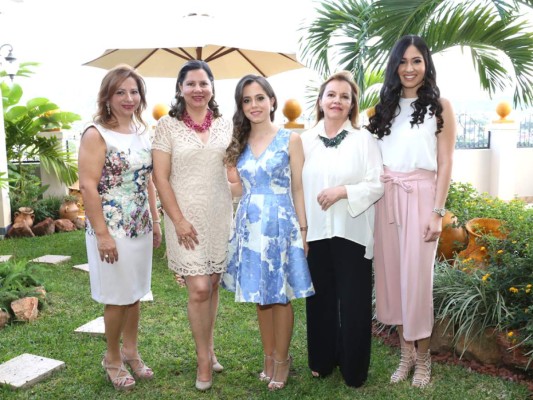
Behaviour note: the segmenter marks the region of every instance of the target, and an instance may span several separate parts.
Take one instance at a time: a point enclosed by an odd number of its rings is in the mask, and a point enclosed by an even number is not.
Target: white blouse
[[[373,259],[374,204],[383,194],[384,188],[379,178],[383,171],[382,159],[376,139],[365,129],[354,129],[348,120],[340,130],[348,130],[348,134],[337,148],[331,147],[327,148],[318,136],[326,136],[324,122],[320,121],[317,125],[302,134],[302,139],[305,156],[305,161],[303,169],[303,182],[306,214],[308,225],[307,241],[312,241],[340,237],[353,241],[366,247],[365,258]],[[347,199],[340,199],[327,210],[323,211],[317,201],[317,194],[324,189],[344,185],[347,191]]]
[[[412,104],[417,98],[400,98],[399,106],[400,110],[399,115],[394,118],[391,128],[391,134],[383,137],[378,143],[382,153],[383,161],[384,165],[393,171],[400,172],[410,172],[416,169],[423,169],[431,171],[437,171],[437,138],[436,133],[437,127],[436,116],[429,116],[429,108],[424,119],[424,123],[411,127],[410,123],[414,109]]]

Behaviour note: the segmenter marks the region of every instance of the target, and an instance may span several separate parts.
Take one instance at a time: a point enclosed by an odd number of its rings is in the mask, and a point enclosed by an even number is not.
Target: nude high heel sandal
[[[107,380],[111,381],[115,390],[120,391],[127,391],[133,389],[135,385],[135,381],[131,374],[127,370],[122,362],[119,366],[108,364],[104,356],[101,364],[105,371],[105,375]]]
[[[270,382],[272,377],[268,376],[267,370],[268,372],[269,368],[272,372],[272,368],[274,360],[272,356],[266,355],[264,355],[264,361],[263,370],[259,375],[259,380],[263,382]]]
[[[268,385],[268,389],[272,391],[283,389],[286,385],[288,380],[289,372],[292,362],[292,358],[290,355],[286,360],[282,361],[278,361],[274,359],[274,371],[272,379]]]

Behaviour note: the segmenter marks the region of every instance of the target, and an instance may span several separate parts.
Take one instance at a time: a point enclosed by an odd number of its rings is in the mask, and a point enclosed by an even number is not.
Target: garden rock
[[[6,234],[6,238],[29,237],[33,237],[35,236],[32,230],[25,221],[21,221],[23,222],[15,222]]]
[[[46,300],[46,297],[47,293],[44,287],[42,286],[38,286],[36,287],[35,287],[34,291],[36,294],[39,300],[44,301]]]
[[[33,226],[32,229],[33,233],[37,236],[42,236],[49,235],[54,233],[56,228],[55,227],[54,221],[52,218],[48,217],[46,219]]]
[[[32,322],[37,318],[38,314],[38,297],[26,297],[21,299],[16,300],[11,303],[11,307],[17,319],[23,321]]]
[[[476,360],[484,364],[501,364],[502,362],[500,347],[497,342],[497,332],[492,328],[488,328],[479,336],[474,338],[470,338],[466,344],[464,336],[459,339],[456,348],[456,350],[459,355],[463,353],[463,357]]]
[[[76,218],[74,221],[74,223],[77,229],[80,230],[85,229],[85,219],[80,218]]]
[[[496,332],[496,340],[500,348],[500,352],[502,360],[504,365],[510,365],[522,369],[527,370],[529,363],[529,357],[525,353],[525,351],[521,348],[515,348],[516,342],[512,340],[503,332]],[[533,382],[531,382],[532,390],[533,388]]]
[[[454,348],[453,339],[453,327],[449,326],[446,330],[449,320],[444,318],[443,320],[435,321],[430,341],[430,348],[432,353],[452,352]]]
[[[71,221],[67,219],[59,219],[54,221],[55,227],[57,232],[68,232],[77,230],[76,225]]]
[[[8,323],[10,319],[10,314],[2,310],[0,310],[0,329],[3,329]]]

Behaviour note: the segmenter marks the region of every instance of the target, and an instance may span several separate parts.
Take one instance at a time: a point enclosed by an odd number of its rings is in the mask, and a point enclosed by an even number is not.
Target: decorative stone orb
[[[285,103],[282,111],[284,115],[289,121],[283,125],[287,128],[295,128],[299,129],[304,128],[304,125],[299,123],[295,122],[297,118],[301,115],[302,109],[299,103],[296,99],[288,99]]]
[[[159,103],[154,106],[152,111],[152,115],[155,120],[158,120],[165,115],[167,115],[170,109],[168,105],[161,103]]]
[[[296,99],[288,99],[285,103],[285,104],[282,111],[285,117],[290,121],[294,121],[301,115],[302,111],[302,109],[299,103]]]
[[[507,116],[511,113],[512,109],[512,107],[510,103],[506,101],[501,101],[496,107],[496,113],[500,116],[500,120],[505,120]]]

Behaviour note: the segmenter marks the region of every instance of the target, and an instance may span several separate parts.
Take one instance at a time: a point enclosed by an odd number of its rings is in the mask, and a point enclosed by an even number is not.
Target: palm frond
[[[309,25],[302,28],[304,34],[300,39],[299,43],[302,48],[302,56],[307,65],[323,75],[330,75],[331,69],[329,63],[329,51],[332,39],[337,37],[352,38],[341,46],[346,48],[356,54],[360,54],[360,48],[366,46],[368,36],[365,29],[368,24],[371,8],[371,3],[367,0],[350,0],[339,2],[332,0],[327,0],[321,3],[321,8],[317,9],[318,18],[313,21]]]
[[[344,2],[326,0],[321,5],[319,18],[309,25],[309,35],[301,39],[306,57],[313,60],[308,64],[322,73],[341,68],[351,70],[362,90],[366,90],[364,72],[383,69],[390,51],[397,39],[406,34],[415,34],[424,37],[432,52],[436,53],[457,46],[470,50],[474,65],[479,77],[480,87],[491,96],[503,88],[514,87],[514,105],[525,107],[533,103],[533,30],[530,22],[522,16],[525,7],[529,12],[533,6],[533,0],[481,0],[476,2],[448,0],[376,0],[370,4],[366,1],[349,0]],[[338,67],[330,66],[331,45],[336,48]]]
[[[437,19],[430,21],[421,33],[430,46],[433,53],[437,53],[443,50],[456,46],[470,48],[474,66],[478,74],[481,88],[491,96],[497,91],[515,85],[514,105],[527,105],[533,104],[533,46],[533,35],[531,27],[516,16],[501,20],[495,10],[479,6],[471,8],[462,5],[442,11],[437,15]],[[507,60],[513,71],[508,71],[503,60]]]

